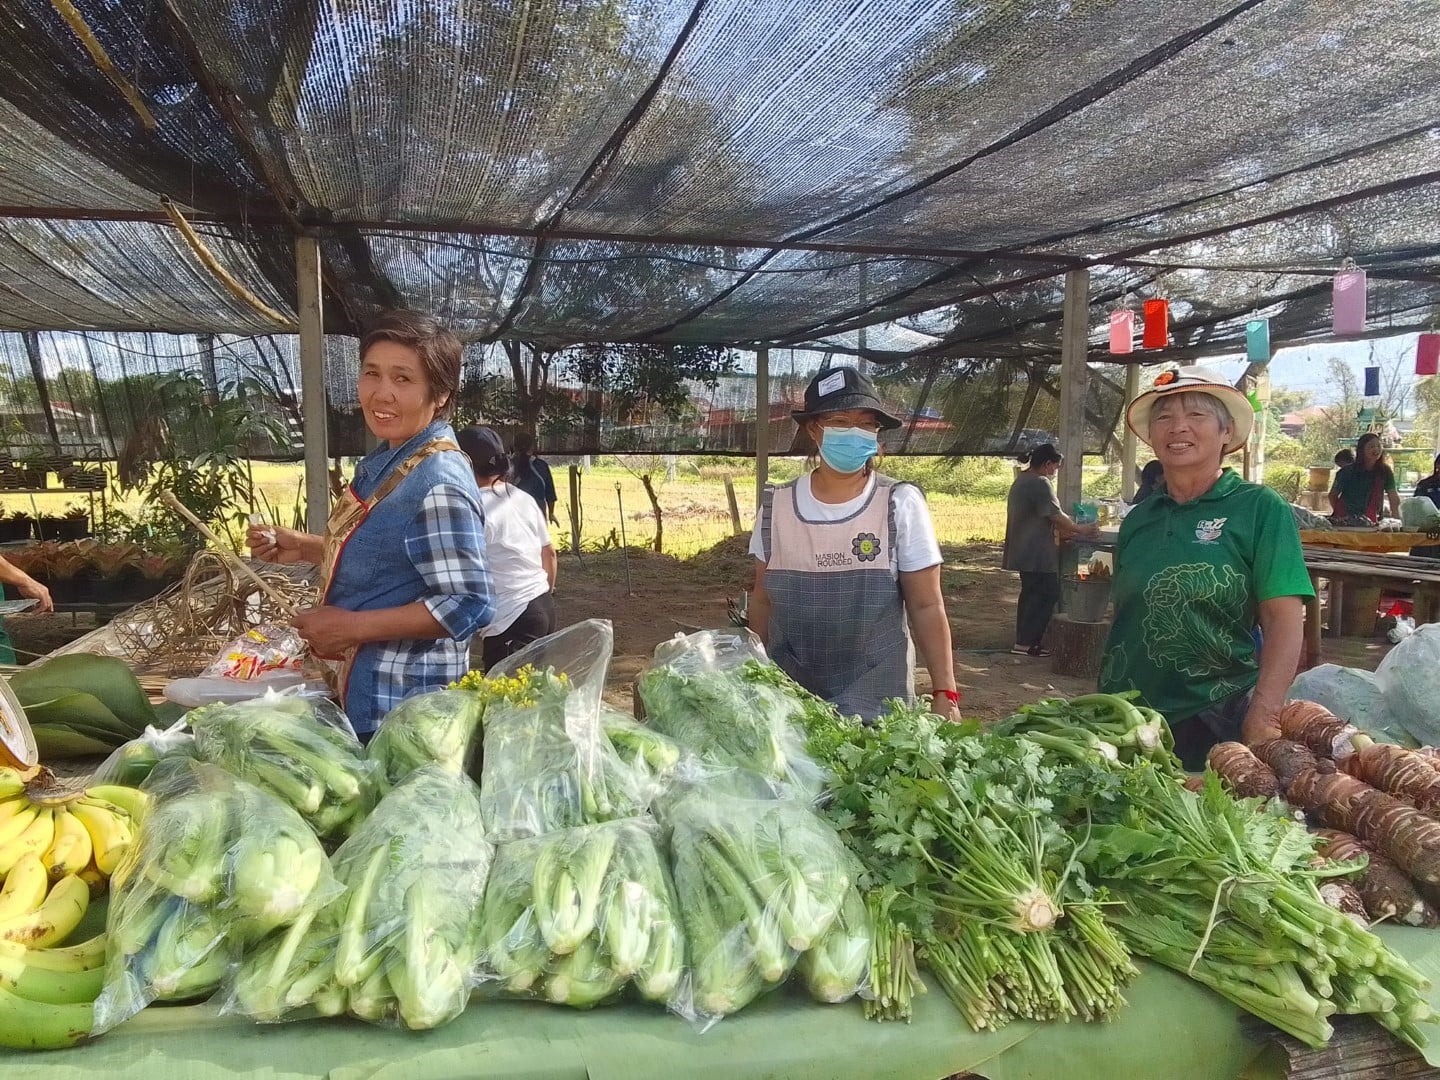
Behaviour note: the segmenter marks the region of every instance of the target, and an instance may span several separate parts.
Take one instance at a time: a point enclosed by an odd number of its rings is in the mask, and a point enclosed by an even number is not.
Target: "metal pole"
[[[621,484],[617,481],[616,486],[622,556],[625,572],[627,596],[633,596],[630,565],[628,555],[628,542],[626,537],[625,520]]]
[[[323,320],[321,294],[321,264],[318,242],[314,237],[302,236],[296,242],[300,359],[307,530],[316,534],[323,533],[329,513],[330,495],[327,454],[328,442],[328,407],[325,382]]]
[[[1122,478],[1121,488],[1122,496],[1127,503],[1133,500],[1137,488],[1136,467],[1138,440],[1136,436],[1124,422],[1124,410],[1122,410],[1122,423],[1124,427],[1122,441]],[[1126,368],[1125,391],[1125,409],[1139,395],[1139,364],[1129,364]]]
[[[756,349],[756,418],[755,422],[756,476],[755,507],[760,506],[768,479],[770,437],[769,348]]]
[[[1082,496],[1083,462],[1085,435],[1085,406],[1088,377],[1087,358],[1089,333],[1088,316],[1088,270],[1081,269],[1066,272],[1063,308],[1060,413],[1060,449],[1064,457],[1058,477],[1058,497],[1063,510],[1069,513]]]
[[[862,374],[868,374],[869,363],[864,354],[868,344],[867,326],[861,326],[857,333],[858,370]],[[859,296],[861,309],[867,313],[861,317],[868,317],[868,261],[862,261],[859,268]]]

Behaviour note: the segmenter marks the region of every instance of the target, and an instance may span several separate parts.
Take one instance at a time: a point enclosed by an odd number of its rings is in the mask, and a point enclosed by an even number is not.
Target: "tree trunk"
[[[658,554],[663,553],[663,516],[661,506],[650,475],[646,474],[639,477],[650,501],[655,524],[655,535],[652,547],[653,551]]]
[[[1074,622],[1067,614],[1059,613],[1052,618],[1047,635],[1047,646],[1052,653],[1051,673],[1084,678],[1097,678],[1100,672],[1104,650],[1110,627],[1110,622]]]

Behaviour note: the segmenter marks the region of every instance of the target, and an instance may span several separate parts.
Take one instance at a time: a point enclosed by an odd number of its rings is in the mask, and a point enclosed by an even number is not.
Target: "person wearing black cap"
[[[759,562],[748,619],[778,665],[798,682],[845,713],[869,720],[880,716],[886,698],[914,699],[912,627],[932,682],[931,709],[950,720],[960,717],[950,633],[940,585],[940,552],[923,494],[913,485],[898,482],[875,471],[879,432],[897,429],[901,422],[886,411],[868,377],[847,366],[820,372],[806,388],[803,408],[791,414],[818,448],[815,469],[793,482],[765,492],[749,550]]]
[[[1021,588],[1017,604],[1016,637],[1010,652],[1038,657],[1050,655],[1041,644],[1060,596],[1059,563],[1056,536],[1063,540],[1078,536],[1098,537],[1098,526],[1076,524],[1060,507],[1052,482],[1064,458],[1052,443],[1043,443],[1019,459],[1029,466],[1016,477],[1007,498],[1007,518],[1002,567],[1020,574]]]
[[[479,490],[496,613],[483,631],[483,663],[486,671],[527,644],[553,633],[557,623],[552,595],[557,573],[557,557],[539,504],[523,490],[507,481],[512,466],[499,434],[489,427],[471,426],[458,432],[457,442],[471,460]]]

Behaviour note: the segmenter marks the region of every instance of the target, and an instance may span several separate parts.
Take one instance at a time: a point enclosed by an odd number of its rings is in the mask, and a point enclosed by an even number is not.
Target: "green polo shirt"
[[[1378,482],[1386,493],[1398,493],[1394,472],[1383,462],[1377,464],[1376,469],[1367,471],[1361,469],[1357,462],[1342,467],[1338,472],[1332,485],[1330,494],[1339,495],[1347,516],[1356,517],[1366,516],[1372,493]]]
[[[1253,687],[1259,677],[1253,635],[1260,601],[1289,596],[1314,597],[1291,508],[1273,490],[1243,481],[1228,468],[1212,488],[1198,499],[1179,505],[1163,489],[1128,512],[1119,534],[1112,594],[1116,616],[1107,643],[1099,686],[1105,693],[1139,689],[1145,703],[1163,713],[1172,723],[1187,719],[1211,705]]]

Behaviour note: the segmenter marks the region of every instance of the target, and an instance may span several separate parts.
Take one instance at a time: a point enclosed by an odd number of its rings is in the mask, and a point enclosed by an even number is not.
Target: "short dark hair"
[[[1355,459],[1355,452],[1347,447],[1338,451],[1334,457],[1334,463],[1338,466],[1342,467],[1354,463]]]
[[[1140,474],[1142,483],[1156,484],[1163,478],[1163,463],[1156,459],[1151,459],[1142,469]]]
[[[369,349],[378,342],[389,341],[414,349],[419,357],[429,383],[432,399],[440,403],[436,410],[436,419],[449,419],[453,412],[461,378],[463,346],[458,337],[431,315],[403,308],[383,312],[360,339],[359,355],[362,362]]]
[[[536,447],[536,440],[533,434],[528,431],[522,430],[515,434],[513,441],[513,448],[516,455],[521,456],[528,456],[534,454]]]

